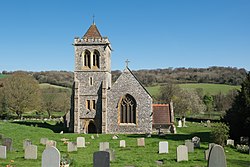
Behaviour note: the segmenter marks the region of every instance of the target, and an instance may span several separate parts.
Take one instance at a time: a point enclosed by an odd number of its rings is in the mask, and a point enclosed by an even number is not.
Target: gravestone
[[[145,139],[143,138],[138,138],[137,141],[137,146],[145,146]]]
[[[114,161],[115,159],[115,151],[111,149],[107,149],[106,152],[109,152],[110,157],[110,161]]]
[[[207,127],[211,127],[211,121],[209,120],[207,120]]]
[[[6,154],[7,149],[6,151],[6,146],[0,146],[0,159],[6,159],[7,157],[7,152]]]
[[[182,127],[187,127],[186,124],[186,118],[184,116],[182,119]]]
[[[180,120],[178,120],[178,126],[176,127],[182,127],[182,121]]]
[[[210,151],[209,154],[208,163],[208,167],[224,167],[228,166],[226,164],[226,159],[223,147],[219,145],[214,145]]]
[[[54,146],[50,147],[45,147],[47,148],[43,151],[42,156],[42,167],[60,167],[60,154],[59,150],[55,147]]]
[[[41,144],[46,145],[46,143],[48,140],[48,138],[41,138],[40,141]]]
[[[32,141],[28,139],[25,139],[23,142],[23,149],[25,150],[26,147],[30,145],[32,145]]]
[[[210,151],[212,148],[212,147],[216,145],[215,143],[209,143],[209,153]]]
[[[10,138],[3,138],[2,143],[3,146],[6,146],[6,150],[8,151],[12,151],[12,139]]]
[[[200,148],[200,138],[196,136],[192,138],[192,143],[194,143],[194,147],[196,148]]]
[[[105,150],[109,149],[109,142],[102,142],[100,143],[99,144],[99,151],[107,151]]]
[[[110,167],[110,156],[109,152],[103,151],[97,151],[99,152],[94,152],[93,157],[93,167]]]
[[[120,140],[120,147],[124,147],[125,149],[126,145],[126,141],[124,140]]]
[[[226,144],[229,145],[230,145],[234,146],[234,140],[230,139],[228,139]]]
[[[47,140],[46,143],[46,147],[51,147],[52,146],[56,147],[56,141],[51,140]]]
[[[188,150],[187,146],[183,145],[179,145],[177,148],[177,162],[184,161],[188,161]]]
[[[93,139],[95,139],[94,135],[91,135],[91,139],[95,140]]]
[[[68,152],[72,152],[77,151],[77,143],[75,142],[68,142],[67,146],[67,150]]]
[[[166,141],[162,141],[160,142],[159,143],[159,154],[164,153],[168,153],[168,142]]]
[[[37,159],[37,146],[35,145],[29,145],[27,146],[26,146],[25,150],[25,154],[24,158],[27,159]]]
[[[187,146],[188,150],[188,152],[194,152],[194,143],[190,141],[192,140],[185,140],[185,145]]]
[[[77,147],[80,148],[85,147],[85,138],[83,137],[77,137]]]
[[[247,145],[249,145],[249,137],[242,136],[241,138],[240,136],[240,144]]]
[[[209,155],[209,151],[211,150],[208,149],[204,151],[204,157],[207,162]]]

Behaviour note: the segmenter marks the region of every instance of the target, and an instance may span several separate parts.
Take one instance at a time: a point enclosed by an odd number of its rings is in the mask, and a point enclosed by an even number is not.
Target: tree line
[[[170,68],[162,69],[140,70],[134,70],[133,72],[140,82],[145,86],[149,86],[157,84],[162,84],[170,82],[177,83],[212,83],[221,84],[236,85],[240,85],[245,77],[247,72],[245,69],[241,68],[225,67],[220,67],[214,66],[207,68]],[[20,72],[26,73],[31,75],[40,83],[49,83],[55,85],[71,88],[73,84],[74,78],[74,73],[69,71],[52,71],[32,72],[28,72],[22,71]],[[112,72],[112,82],[115,82],[122,72],[118,70]],[[21,71],[8,72],[9,71],[3,71],[2,74],[11,74]]]

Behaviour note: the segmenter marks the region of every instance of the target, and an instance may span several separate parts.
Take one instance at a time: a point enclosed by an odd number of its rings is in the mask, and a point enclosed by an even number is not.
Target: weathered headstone
[[[32,141],[28,139],[25,139],[23,142],[23,149],[25,150],[26,147],[30,145],[32,145]]]
[[[143,138],[138,138],[137,141],[137,146],[145,146],[145,139]]]
[[[187,146],[183,145],[179,145],[177,148],[177,162],[184,161],[188,161],[188,150]]]
[[[77,151],[77,143],[75,142],[68,142],[67,146],[67,150],[68,152],[72,152]]]
[[[102,142],[100,143],[99,144],[99,151],[107,151],[105,150],[109,149],[109,142]]]
[[[226,164],[226,159],[223,147],[219,145],[214,145],[210,151],[209,154],[208,163],[208,167],[224,167],[228,166]]]
[[[234,140],[230,139],[228,139],[226,144],[229,145],[230,145],[234,146]]]
[[[207,162],[209,155],[209,151],[211,150],[208,149],[204,151],[204,157]]]
[[[84,147],[85,147],[85,138],[83,137],[77,137],[77,147],[81,148]]]
[[[182,121],[180,120],[178,120],[178,126],[176,127],[182,127]]]
[[[207,120],[207,127],[211,127],[211,121],[209,120]]]
[[[46,143],[48,140],[48,138],[41,138],[40,141],[41,144],[46,145]]]
[[[27,147],[26,145],[24,158],[27,159],[37,159],[37,146],[35,145],[28,145]]]
[[[7,149],[6,151],[6,146],[0,146],[0,159],[6,159],[7,157],[7,152],[6,154]]]
[[[42,156],[42,167],[60,167],[60,154],[59,150],[55,147],[51,146],[53,147],[45,147],[47,148],[43,151]]]
[[[106,152],[109,152],[110,156],[110,161],[114,161],[115,159],[115,151],[111,149],[107,149]]]
[[[2,141],[2,145],[5,146],[6,146],[6,150],[8,151],[12,151],[12,139],[10,138],[3,138]]]
[[[192,138],[192,143],[194,143],[194,147],[196,148],[200,148],[200,138],[196,136]]]
[[[46,147],[51,147],[52,146],[56,147],[56,143],[57,145],[56,141],[52,140],[47,140],[46,143]]]
[[[194,143],[190,140],[185,140],[185,145],[187,146],[188,150],[188,152],[194,152]]]
[[[91,139],[95,140],[93,139],[95,139],[94,135],[91,135]]]
[[[209,150],[211,150],[213,146],[217,145],[214,143],[209,143]]]
[[[159,154],[164,153],[168,153],[168,142],[166,141],[162,141],[160,142],[159,143]]]
[[[126,141],[124,140],[120,140],[120,147],[126,147]]]
[[[240,136],[240,144],[247,145],[249,145],[249,137],[242,136],[241,138]]]
[[[182,119],[182,127],[187,127],[186,124],[186,118],[184,116]]]
[[[99,152],[94,152],[93,157],[93,167],[110,167],[110,156],[109,152],[103,151],[97,151]]]

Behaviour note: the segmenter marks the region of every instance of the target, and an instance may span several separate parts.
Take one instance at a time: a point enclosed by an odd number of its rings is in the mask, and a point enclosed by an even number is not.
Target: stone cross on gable
[[[126,68],[128,68],[128,65],[130,61],[128,59],[124,62],[126,63]]]

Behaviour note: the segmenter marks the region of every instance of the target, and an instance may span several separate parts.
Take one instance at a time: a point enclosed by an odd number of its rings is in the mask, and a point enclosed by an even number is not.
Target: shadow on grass
[[[11,122],[13,123],[22,125],[31,126],[43,128],[49,129],[53,131],[55,133],[60,133],[62,131],[65,133],[69,132],[68,131],[68,129],[64,127],[63,123],[57,123],[54,125],[52,125],[46,122],[29,122],[23,121],[19,121],[17,122]]]
[[[249,161],[245,160],[231,159],[227,159],[227,162],[230,162],[230,164],[233,164],[244,167],[249,167],[250,165],[250,159]]]
[[[171,140],[178,141],[183,141],[189,139],[191,140],[194,136],[198,136],[201,140],[203,142],[210,142],[210,132],[195,132],[197,133],[183,134],[167,134],[164,136],[160,136],[156,134],[151,135],[151,138],[155,138]],[[144,134],[132,134],[134,135],[129,135],[126,137],[135,138],[140,138],[144,137],[146,138]]]

